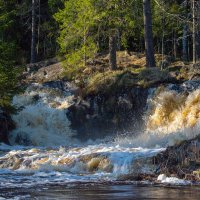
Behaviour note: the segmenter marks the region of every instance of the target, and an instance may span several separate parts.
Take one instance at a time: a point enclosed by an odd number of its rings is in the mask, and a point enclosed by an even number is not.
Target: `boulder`
[[[146,109],[146,103],[148,95],[148,89],[138,88],[134,88],[130,90],[124,90],[115,94],[105,95],[100,94],[88,96],[84,99],[78,98],[74,101],[74,104],[69,107],[67,115],[71,123],[71,128],[77,132],[81,139],[85,139],[89,138],[93,139],[100,138],[116,134],[119,132],[132,132],[133,128],[138,131],[142,129],[144,124],[143,120],[143,115]]]
[[[183,179],[200,180],[199,178],[200,160],[200,135],[195,138],[190,140],[184,141],[180,143],[173,146],[167,148],[166,151],[160,153],[153,158],[153,163],[157,165],[158,167],[156,172],[159,174],[167,174],[165,175],[170,176],[173,174],[179,178]]]
[[[10,115],[1,109],[0,110],[0,143],[2,142],[8,144],[9,144],[8,135],[9,137],[9,132],[15,128],[15,125],[10,116]]]

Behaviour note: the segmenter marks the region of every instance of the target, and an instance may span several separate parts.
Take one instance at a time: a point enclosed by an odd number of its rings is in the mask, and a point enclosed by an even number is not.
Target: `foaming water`
[[[187,88],[181,92],[177,90],[171,90],[167,88],[151,89],[148,101],[146,116],[144,116],[146,124],[146,129],[142,133],[135,135],[125,135],[119,136],[115,138],[115,142],[121,145],[138,146],[146,148],[163,147],[171,146],[185,140],[191,139],[199,135],[200,123],[200,92],[199,85],[197,85],[197,88],[191,90],[187,90]]]
[[[91,145],[83,147],[71,148],[59,147],[61,148],[37,148],[17,150],[12,150],[10,151],[0,158],[0,161],[8,161],[0,163],[0,167],[5,169],[16,170],[20,172],[36,172],[45,171],[43,172],[55,171],[66,172],[78,174],[89,174],[105,172],[109,173],[111,176],[116,177],[120,175],[127,174],[134,172],[143,173],[152,171],[151,167],[145,166],[149,162],[147,158],[150,158],[155,155],[159,152],[165,149],[162,148],[158,149],[132,148],[130,148],[112,144],[100,144],[98,145]],[[136,162],[137,160],[139,165],[144,164],[142,167],[138,168]]]
[[[152,149],[142,148],[133,148],[112,144],[100,144],[98,145],[91,145],[74,148],[61,147],[59,148],[32,148],[27,149],[19,148],[15,150],[15,146],[12,150],[3,145],[0,149],[4,152],[0,158],[0,175],[1,177],[0,188],[8,188],[12,187],[15,188],[20,186],[27,188],[39,185],[72,183],[83,182],[81,183],[94,182],[92,183],[116,181],[119,179],[123,179],[124,176],[129,176],[142,173],[153,174],[157,167],[152,162],[152,157],[165,149],[161,148]]]
[[[158,146],[165,147],[173,145],[178,143],[184,140],[188,140],[193,138],[199,135],[200,121],[200,89],[197,88],[191,91],[187,91],[180,92],[173,90],[166,89],[158,91],[151,100],[151,106],[146,117],[146,130],[141,134],[133,140],[133,144],[137,143],[147,147],[156,145]]]
[[[21,144],[36,146],[62,146],[78,144],[80,145],[80,142],[75,138],[76,132],[70,128],[70,122],[66,115],[68,108],[73,102],[73,96],[69,90],[63,91],[53,88],[43,86],[39,84],[33,84],[28,87],[24,94],[20,95],[14,97],[13,102],[14,105],[22,108],[20,112],[12,117],[18,127],[10,134],[10,141],[12,145]],[[150,89],[147,105],[148,109],[145,116],[146,130],[139,134],[131,133],[131,135],[122,136],[118,136],[114,138],[115,143],[118,144],[135,147],[143,147],[154,148],[158,146],[165,147],[186,139],[190,139],[199,134],[200,118],[200,90],[198,85],[196,82],[196,88],[190,91],[187,87],[182,92],[165,88],[157,89]],[[99,144],[97,141],[92,144]],[[193,84],[190,83],[189,86]]]
[[[195,89],[191,91],[185,91],[181,92],[165,88],[161,88],[156,91],[154,89],[150,95],[150,100],[148,103],[148,108],[146,116],[145,115],[146,129],[143,133],[138,134],[133,136],[132,134],[124,135],[120,135],[115,138],[115,142],[121,145],[135,146],[139,145],[141,147],[147,148],[160,147],[164,147],[171,146],[180,142],[184,140],[188,140],[193,138],[199,135],[200,123],[200,89]]]
[[[146,121],[146,130],[142,133],[135,135],[134,134],[120,135],[109,140],[101,141],[103,140],[91,141],[84,144],[75,139],[76,133],[70,129],[70,122],[67,118],[68,107],[73,103],[73,95],[68,91],[63,92],[59,90],[42,86],[38,84],[33,84],[27,88],[24,94],[14,97],[13,104],[21,108],[21,111],[16,115],[12,116],[18,127],[10,134],[10,141],[13,146],[9,146],[0,144],[0,173],[1,179],[0,184],[0,188],[18,188],[16,187],[28,188],[39,185],[75,183],[79,182],[86,183],[91,182],[95,183],[104,182],[115,182],[119,180],[126,180],[128,177],[139,174],[154,174],[158,166],[153,164],[152,157],[160,152],[164,151],[167,146],[176,144],[184,140],[193,138],[199,134],[200,118],[200,89],[196,89],[188,92],[180,92],[173,90],[165,89],[157,91],[154,88],[149,95],[150,100],[147,105],[148,109],[146,116],[144,116]],[[172,180],[173,184],[186,183],[175,179],[171,179],[168,177],[167,183]],[[28,146],[16,146],[16,144],[26,145]]]
[[[200,125],[198,121],[197,124],[192,128],[187,128],[179,130],[172,132],[163,132],[161,126],[159,129],[146,131],[137,135],[127,134],[129,135],[120,135],[114,138],[115,143],[119,144],[120,145],[133,146],[135,147],[139,145],[140,147],[145,148],[165,148],[169,146],[172,146],[181,142],[185,140],[189,140],[194,138],[199,135],[199,129]]]
[[[194,128],[199,125],[200,115],[200,89],[198,89],[188,94],[180,93],[179,93],[175,91],[164,91],[160,93],[154,98],[153,103],[154,107],[149,118],[147,122],[147,131],[158,130],[162,131],[162,133],[170,133],[175,132],[189,128]]]
[[[72,104],[73,96],[70,92],[61,92],[60,90],[46,87],[42,86],[38,84],[33,84],[27,88],[24,94],[15,96],[13,100],[13,104],[18,107],[21,107],[21,111],[17,115],[13,115],[12,117],[17,126],[15,130],[10,134],[10,141],[12,145],[19,143],[22,144],[38,146],[57,146],[62,145],[71,144],[76,141],[71,138],[77,133],[70,129],[70,123],[66,115],[68,107]]]

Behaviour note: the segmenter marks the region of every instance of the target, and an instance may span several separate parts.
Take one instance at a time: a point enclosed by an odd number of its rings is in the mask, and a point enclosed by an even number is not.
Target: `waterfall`
[[[20,175],[20,180],[23,174],[26,185],[32,184],[50,183],[55,184],[58,180],[62,182],[72,182],[81,181],[86,182],[91,181],[98,182],[99,180],[104,181],[126,180],[133,175],[142,174],[154,174],[158,166],[153,164],[152,157],[165,150],[167,146],[176,144],[186,139],[190,139],[199,134],[198,130],[200,121],[200,90],[199,85],[192,82],[188,82],[180,85],[167,85],[166,87],[154,88],[149,89],[149,93],[146,109],[144,116],[146,128],[143,132],[137,135],[133,133],[125,135],[120,135],[116,136],[110,140],[103,141],[97,140],[91,143],[86,142],[82,143],[79,141],[75,131],[70,128],[70,123],[66,114],[70,105],[72,105],[74,97],[69,89],[63,90],[53,87],[47,85],[35,84],[30,85],[23,94],[15,96],[12,103],[20,109],[18,113],[12,117],[16,124],[16,129],[10,135],[10,141],[13,146],[0,145],[0,153],[3,152],[0,158],[0,174],[3,174],[2,184],[7,182],[14,185],[13,176],[18,182],[18,172]],[[7,178],[7,174],[10,174],[11,179]],[[16,144],[20,144],[25,146],[16,146]],[[26,176],[31,173],[34,176]]]
[[[68,91],[63,92],[59,89],[49,87],[38,84],[33,84],[28,87],[24,93],[16,96],[13,99],[13,104],[21,110],[17,114],[12,116],[12,118],[16,124],[16,128],[10,135],[10,142],[12,145],[17,144],[21,144],[39,146],[55,146],[71,144],[75,142],[72,137],[76,135],[75,131],[70,129],[70,123],[66,115],[67,109],[73,102],[73,95]]]
[[[146,111],[143,116],[145,120],[146,128],[143,132],[136,136],[134,132],[124,137],[119,135],[114,137],[115,142],[125,145],[130,145],[146,147],[153,147],[157,146],[164,147],[174,144],[185,139],[191,139],[200,133],[198,132],[200,121],[200,90],[199,83],[194,81],[189,81],[179,85],[173,85],[171,84],[165,87],[155,88],[150,88],[147,102]],[[47,85],[33,84],[28,87],[24,93],[14,97],[12,104],[21,109],[17,114],[12,116],[17,126],[15,130],[10,135],[10,143],[36,146],[54,146],[78,144],[79,142],[75,131],[70,128],[70,122],[67,117],[68,107],[72,105],[74,96],[71,93],[69,88],[66,90],[60,89],[54,85],[54,87],[50,87]]]
[[[180,143],[182,141],[191,139],[199,135],[200,119],[200,83],[196,81],[188,81],[182,84],[176,85],[170,84],[164,87],[154,88],[149,89],[149,96],[147,102],[147,109],[145,113],[144,112],[145,129],[143,132],[136,136],[129,135],[125,137],[121,136],[116,137],[115,140],[118,144],[132,146],[149,147],[147,148],[156,147],[165,147]]]

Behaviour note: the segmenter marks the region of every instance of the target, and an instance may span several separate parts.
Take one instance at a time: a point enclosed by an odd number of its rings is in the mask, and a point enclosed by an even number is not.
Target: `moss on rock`
[[[128,69],[124,70],[108,71],[103,73],[99,73],[99,72],[89,78],[85,85],[84,92],[85,95],[92,94],[107,94],[114,93],[123,89],[127,89],[138,86],[142,88],[145,88],[153,86],[156,84],[165,83],[167,83],[171,81],[176,81],[170,75],[170,73],[166,70],[160,70],[157,68],[142,68],[138,69]]]

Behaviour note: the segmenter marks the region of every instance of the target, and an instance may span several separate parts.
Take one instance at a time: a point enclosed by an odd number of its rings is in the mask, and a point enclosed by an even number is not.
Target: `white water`
[[[26,187],[41,184],[61,182],[61,183],[72,182],[87,182],[110,181],[115,181],[121,177],[132,174],[139,173],[153,173],[155,167],[150,165],[150,160],[147,160],[164,149],[128,148],[117,145],[100,144],[98,145],[90,145],[86,147],[72,148],[68,149],[63,147],[58,149],[59,148],[49,149],[49,150],[41,148],[24,150],[12,150],[0,158],[0,160],[7,160],[7,164],[4,164],[5,169],[0,171],[1,175],[4,177],[0,183],[2,187],[10,186],[7,175],[12,176],[14,187],[19,184],[15,182],[24,176],[26,180],[22,186]],[[6,149],[4,145],[4,149]]]
[[[188,185],[192,183],[189,181],[184,180],[174,177],[167,177],[166,175],[162,174],[158,176],[157,180],[161,182],[162,183],[174,184],[179,185]]]
[[[12,147],[0,144],[0,173],[1,179],[0,184],[0,188],[23,187],[29,187],[41,184],[47,184],[81,182],[95,182],[125,180],[130,176],[141,173],[146,173],[150,174],[156,171],[156,166],[152,165],[151,157],[164,150],[168,146],[183,140],[192,138],[198,134],[199,124],[198,118],[195,125],[192,128],[188,126],[181,129],[166,130],[167,125],[161,126],[156,130],[145,132],[137,136],[123,135],[115,138],[109,142],[98,141],[82,144],[75,138],[76,134],[70,127],[70,123],[66,115],[67,109],[73,102],[73,96],[69,91],[63,92],[55,89],[44,87],[38,84],[34,84],[28,88],[24,94],[17,96],[13,99],[13,104],[19,107],[23,106],[20,112],[12,118],[17,123],[17,129],[12,132],[10,137],[10,141],[13,145]],[[171,183],[184,184],[180,180],[169,177],[161,180],[164,183]],[[28,147],[22,146],[17,146],[18,143],[29,145]],[[194,96],[196,99],[195,95],[191,95],[190,99]],[[166,120],[166,118],[161,118],[161,120]]]
[[[28,88],[24,94],[14,97],[13,104],[18,107],[22,107],[22,110],[18,114],[13,116],[13,119],[17,125],[17,128],[11,133],[10,140],[11,144],[14,145],[16,144],[16,140],[20,140],[22,144],[23,143],[27,143],[28,145],[39,146],[52,146],[67,145],[72,144],[75,142],[72,138],[76,133],[70,129],[70,123],[66,116],[67,109],[72,103],[73,96],[71,95],[69,91],[64,93],[58,90],[42,86],[38,84],[34,84]]]

